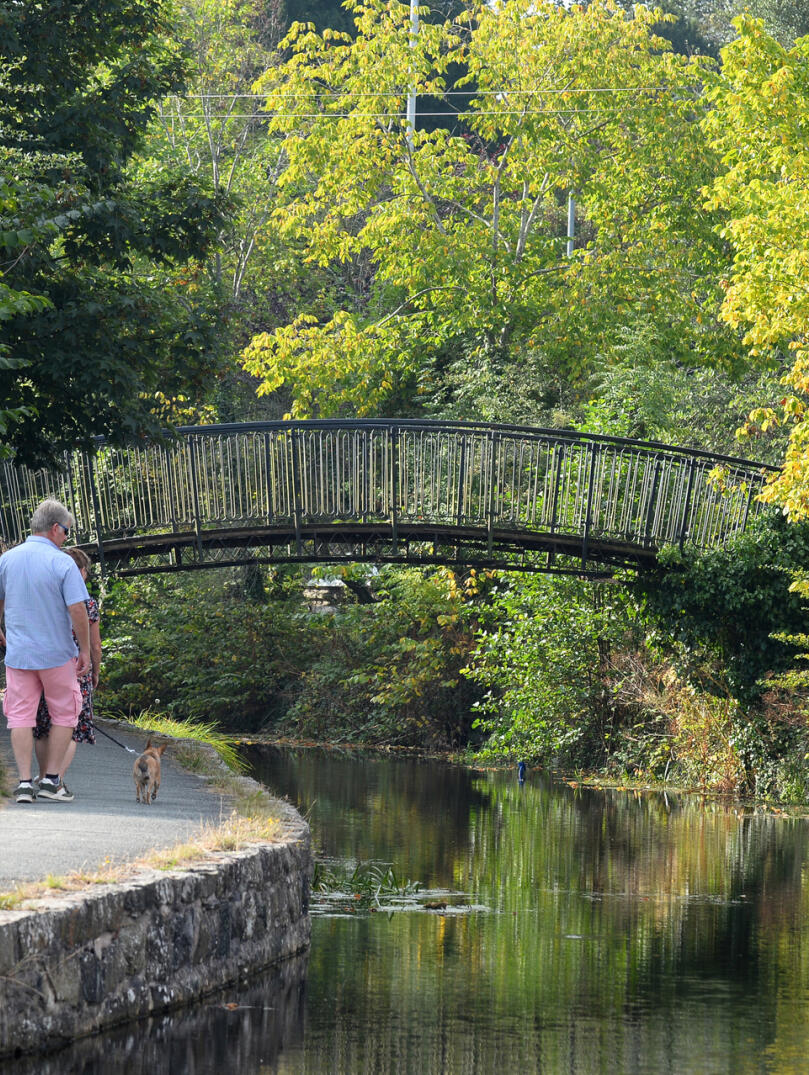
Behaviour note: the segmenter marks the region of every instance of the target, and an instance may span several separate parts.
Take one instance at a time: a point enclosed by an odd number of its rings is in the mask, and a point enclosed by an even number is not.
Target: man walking
[[[90,671],[89,623],[86,606],[87,590],[74,560],[60,551],[75,521],[65,507],[56,500],[48,499],[39,504],[31,519],[32,536],[0,556],[0,618],[5,614],[5,634],[0,630],[0,637],[6,646],[6,688],[3,705],[20,782],[14,794],[17,803],[31,803],[36,797],[68,803],[74,797],[59,780],[60,767],[82,707],[81,693],[77,677]],[[39,699],[44,691],[52,723],[45,775],[35,793],[31,780],[33,736]],[[73,633],[78,641],[79,654],[77,659]]]

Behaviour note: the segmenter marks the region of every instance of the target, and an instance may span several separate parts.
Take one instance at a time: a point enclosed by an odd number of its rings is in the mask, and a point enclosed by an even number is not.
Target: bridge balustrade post
[[[6,494],[8,505],[8,522],[4,526],[3,536],[6,547],[10,547],[17,544],[25,539],[26,530],[23,521],[23,513],[20,505],[24,500],[20,471],[9,462],[3,464],[3,472],[6,479]]]
[[[551,500],[551,512],[548,521],[548,528],[551,535],[555,533],[556,529],[559,499],[565,451],[565,444],[557,441],[553,446],[554,458]],[[555,562],[555,550],[552,546],[548,552],[547,562],[549,569]]]
[[[467,440],[465,434],[457,434],[460,438],[460,452],[459,457],[458,480],[457,507],[456,522],[459,527],[463,524],[465,516],[465,489],[466,467],[466,456]]]
[[[493,556],[494,527],[495,507],[494,501],[498,461],[498,449],[499,439],[493,431],[489,436],[490,450],[490,471],[487,482],[487,551],[489,556]]]
[[[4,480],[0,480],[0,549],[15,544],[11,539],[17,528],[14,521],[14,516],[11,511],[12,497],[10,477],[13,473],[9,463],[3,463],[0,472]]]
[[[166,472],[167,492],[169,503],[168,517],[174,534],[178,533],[177,515],[176,511],[177,497],[172,463],[176,448],[166,448],[162,450],[166,461]],[[170,554],[170,562],[176,566],[180,566],[182,562],[181,545],[173,544]]]
[[[269,523],[272,519],[273,515],[274,499],[272,485],[272,463],[270,447],[270,436],[268,432],[264,432],[263,439],[264,458],[266,490],[267,518]]]
[[[748,518],[750,510],[755,494],[754,486],[751,479],[748,495],[746,499],[743,516],[741,524],[740,531],[742,533],[746,532]]]
[[[555,533],[557,524],[560,490],[562,479],[562,469],[564,461],[565,451],[565,443],[557,443],[554,447],[555,454],[552,497],[551,512],[549,520],[549,531],[551,534]]]
[[[654,466],[652,484],[646,515],[643,538],[644,544],[648,545],[651,541],[653,536],[652,532],[653,516],[656,504],[661,464],[660,459],[656,457]]]
[[[399,470],[400,464],[398,427],[394,426],[390,430],[391,483],[391,493],[390,510],[392,545],[392,553],[396,554],[398,546],[398,504],[400,483],[399,478]]]
[[[189,439],[190,464],[192,491],[192,502],[194,517],[197,557],[200,563],[204,560],[202,543],[197,464],[196,442],[193,435]]]
[[[358,514],[363,524],[368,521],[371,495],[370,488],[370,467],[371,447],[369,442],[371,434],[369,430],[369,433],[361,436],[362,458],[359,486],[360,510]]]
[[[293,490],[294,502],[294,522],[296,546],[296,552],[299,557],[303,557],[302,536],[302,493],[299,450],[299,444],[300,440],[297,430],[293,427],[290,432],[290,443],[292,458]]]
[[[688,475],[685,499],[679,529],[679,545],[681,552],[688,534],[688,526],[690,519],[691,500],[696,466],[695,458],[691,457],[688,467]]]
[[[107,573],[102,532],[102,515],[98,491],[97,474],[94,456],[86,455],[93,512],[99,560],[99,565],[102,577],[106,577]]]
[[[582,539],[582,549],[581,554],[582,570],[586,571],[588,562],[589,550],[589,540],[592,521],[592,508],[595,484],[595,479],[599,453],[599,446],[596,442],[589,446],[591,456],[588,477],[588,483],[586,507]]]
[[[64,483],[56,493],[57,499],[63,501],[75,520],[78,529],[80,519],[86,518],[88,533],[90,529],[90,511],[82,512],[77,505],[77,485],[80,491],[84,483],[91,484],[91,473],[88,454],[83,451],[78,454],[78,460],[75,453],[65,451],[63,455],[65,476]],[[73,468],[75,463],[79,463],[77,468]]]
[[[463,525],[465,513],[465,487],[466,465],[466,451],[467,443],[466,436],[462,433],[456,433],[456,437],[460,440],[457,487],[456,508],[456,525],[459,527]],[[460,538],[455,542],[455,553],[456,559],[460,559],[461,547]],[[448,498],[449,496],[449,480],[448,482]]]

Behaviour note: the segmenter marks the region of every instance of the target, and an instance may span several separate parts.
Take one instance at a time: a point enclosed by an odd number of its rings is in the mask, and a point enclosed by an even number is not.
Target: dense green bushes
[[[790,581],[809,555],[809,529],[769,516],[728,547],[697,556],[665,549],[659,572],[626,585],[597,586],[583,581],[512,577],[501,581],[492,596],[468,672],[483,690],[480,725],[488,733],[484,754],[568,767],[599,767],[706,788],[792,799],[804,797],[809,784],[807,765],[806,678],[790,673],[801,649],[807,648],[805,598]]]
[[[479,726],[488,733],[486,752],[488,756],[518,758],[545,763],[554,761],[563,766],[602,764],[611,752],[616,715],[607,673],[616,651],[634,646],[636,626],[629,593],[620,586],[595,585],[586,581],[535,576],[514,576],[502,579],[489,606],[469,674],[484,690]]]
[[[475,687],[460,675],[470,649],[479,582],[473,574],[461,583],[449,570],[425,574],[412,570],[383,571],[373,579],[373,602],[357,605],[350,596],[333,614],[310,613],[302,593],[304,577],[298,568],[273,575],[259,591],[255,579],[233,571],[214,571],[203,575],[163,577],[116,583],[104,603],[105,666],[100,701],[105,712],[128,713],[152,706],[177,716],[217,721],[233,731],[265,731],[309,739],[455,747],[469,742]]]
[[[809,561],[809,525],[786,523],[782,516],[770,514],[728,545],[699,555],[684,555],[677,547],[662,551],[660,569],[653,575],[639,580],[638,590],[645,596],[645,614],[650,622],[650,635],[670,651],[675,644],[684,674],[708,667],[714,679],[721,680],[732,695],[742,703],[755,703],[766,688],[765,679],[788,668],[795,659],[796,647],[774,636],[779,633],[795,634],[805,628],[806,618],[801,595],[789,590],[793,574]]]
[[[300,637],[307,624],[296,624],[282,600],[271,606],[245,598],[237,575],[225,571],[190,577],[158,576],[114,583],[103,604],[104,663],[99,699],[105,712],[131,713],[154,706],[174,717],[214,720],[229,728],[256,729],[276,712],[285,690],[301,671],[295,657],[305,649]]]
[[[692,725],[676,748],[680,773],[690,782],[790,800],[805,799],[809,786],[806,690],[794,677],[807,625],[806,600],[792,581],[809,559],[809,525],[788,523],[775,512],[758,521],[749,531],[726,547],[686,558],[676,549],[663,551],[660,572],[639,582],[638,590],[643,596],[648,641],[659,657],[669,661],[678,689],[669,692],[667,704],[676,730]],[[713,743],[711,758],[698,759],[708,743]]]

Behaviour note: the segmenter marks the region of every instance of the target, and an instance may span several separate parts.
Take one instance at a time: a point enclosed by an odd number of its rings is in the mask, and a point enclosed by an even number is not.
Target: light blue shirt
[[[47,538],[39,535],[31,535],[23,543],[5,552],[0,558],[0,601],[5,601],[6,666],[19,669],[43,669],[61,666],[77,655],[68,606],[88,599],[87,590],[76,562]]]

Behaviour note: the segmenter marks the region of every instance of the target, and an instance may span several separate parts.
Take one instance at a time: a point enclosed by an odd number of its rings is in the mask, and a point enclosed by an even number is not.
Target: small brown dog
[[[150,737],[143,752],[136,760],[133,767],[133,776],[136,792],[136,802],[147,804],[153,802],[157,795],[161,780],[161,757],[166,748],[167,743],[157,747],[153,745]]]

